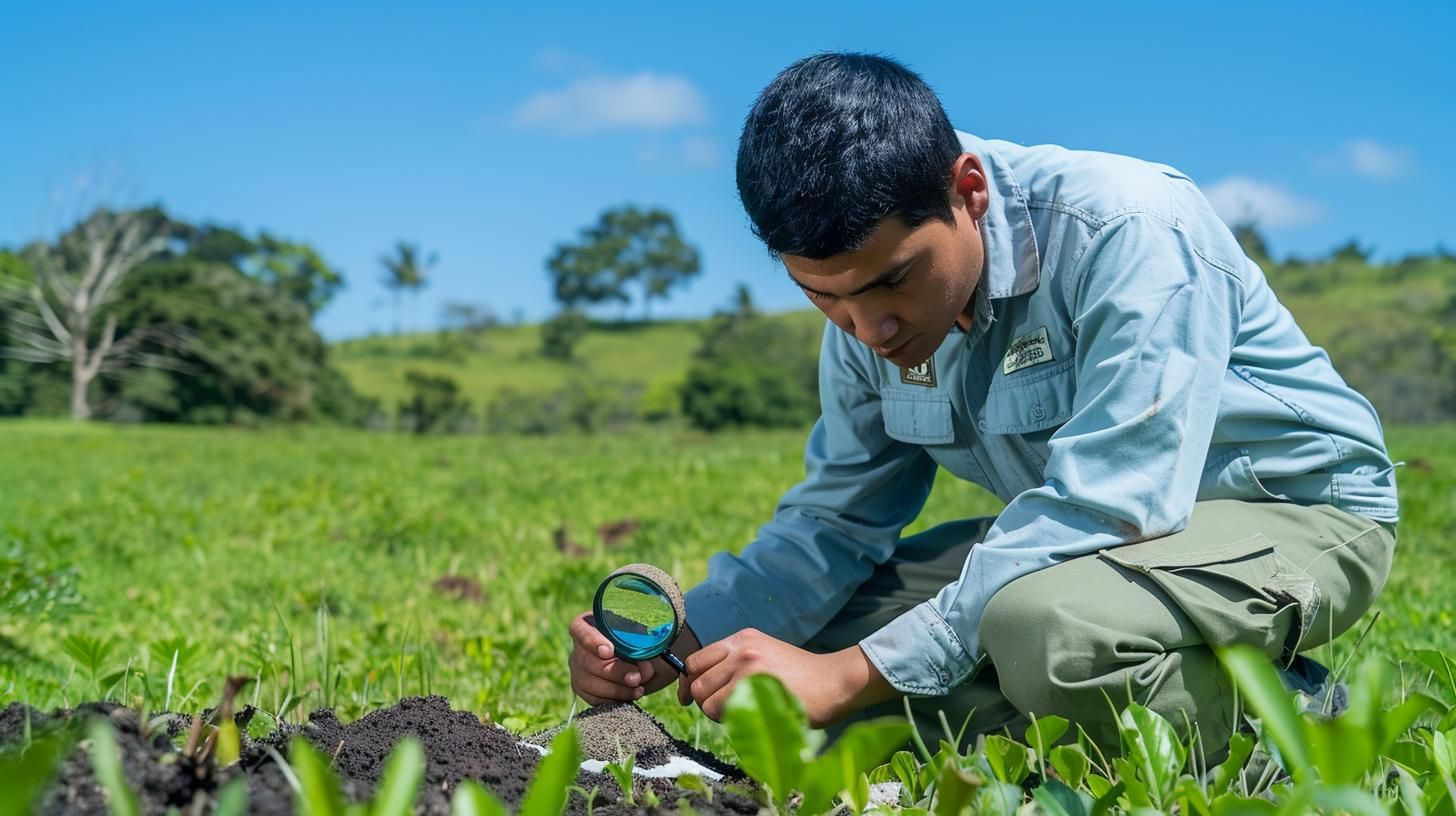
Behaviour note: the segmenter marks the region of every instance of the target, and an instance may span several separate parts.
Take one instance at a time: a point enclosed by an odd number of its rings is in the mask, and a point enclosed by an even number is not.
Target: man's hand
[[[704,647],[685,661],[691,683],[679,683],[679,700],[685,705],[696,700],[706,715],[719,721],[727,699],[738,682],[749,675],[763,673],[775,676],[803,703],[811,726],[817,728],[825,727],[866,706],[894,698],[896,693],[857,645],[834,653],[822,655],[803,650],[753,629],[747,629]]]
[[[586,612],[572,619],[569,629],[573,643],[569,661],[572,691],[592,705],[621,701],[633,701],[668,686],[678,674],[660,658],[636,662],[615,657],[613,647],[594,625],[592,613]],[[673,652],[682,658],[698,649],[698,642],[685,626],[673,646]]]

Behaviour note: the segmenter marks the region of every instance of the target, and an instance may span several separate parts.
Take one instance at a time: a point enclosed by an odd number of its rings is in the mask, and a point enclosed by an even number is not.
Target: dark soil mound
[[[301,735],[332,760],[333,771],[341,778],[346,796],[355,801],[370,797],[392,749],[407,734],[421,741],[427,760],[426,776],[416,811],[423,814],[449,814],[449,797],[461,779],[478,780],[511,807],[518,805],[540,760],[540,752],[501,728],[484,724],[467,712],[453,711],[445,697],[408,698],[345,726],[330,709],[315,711],[304,724],[284,726],[258,742],[245,741],[241,762],[221,770],[210,762],[195,762],[180,752],[171,738],[186,732],[187,718],[164,714],[145,728],[134,711],[104,702],[46,714],[17,703],[0,710],[0,751],[23,742],[27,725],[34,736],[77,727],[93,716],[107,717],[117,732],[125,776],[138,797],[143,814],[164,814],[172,807],[188,813],[211,813],[221,786],[240,776],[246,780],[251,813],[292,813],[292,791],[274,756],[285,756],[292,736]],[[585,754],[598,755],[610,731],[630,736],[638,768],[659,767],[672,755],[685,756],[735,782],[742,780],[739,771],[707,754],[672,740],[650,716],[631,704],[592,709],[576,718]],[[87,743],[83,742],[62,764],[56,779],[37,805],[40,813],[107,814],[106,796],[94,777]],[[572,793],[567,812],[610,814],[641,811],[628,805],[611,776],[583,771],[577,781],[582,790],[598,791],[591,806],[580,793]],[[756,814],[758,806],[749,798],[724,790],[709,803],[695,794],[690,804],[700,812]],[[662,810],[676,812],[676,801],[685,794],[669,779],[641,779],[637,799],[650,787],[660,801]],[[612,739],[612,756],[603,758],[615,762],[616,739]]]

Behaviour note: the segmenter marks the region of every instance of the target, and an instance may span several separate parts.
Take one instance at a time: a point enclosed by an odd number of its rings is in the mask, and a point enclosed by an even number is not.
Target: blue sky
[[[160,201],[175,215],[308,240],[345,273],[350,285],[318,319],[320,330],[335,340],[391,328],[395,319],[379,283],[378,256],[400,239],[415,240],[440,254],[432,285],[419,300],[417,327],[433,326],[445,301],[484,303],[503,317],[541,318],[552,310],[542,260],[606,207],[629,202],[669,207],[704,258],[704,274],[657,314],[698,315],[724,304],[740,281],[769,309],[806,304],[751,236],[736,199],[731,161],[741,119],[759,89],[792,60],[822,50],[873,50],[905,60],[936,88],[956,126],[986,137],[1124,153],[1175,165],[1192,176],[1222,209],[1259,216],[1276,254],[1319,254],[1353,236],[1389,257],[1456,244],[1456,164],[1447,151],[1456,127],[1456,3],[1007,3],[906,4],[868,3],[605,4],[377,3],[18,2],[0,5],[0,247],[55,235],[78,204],[103,192],[119,204]]]

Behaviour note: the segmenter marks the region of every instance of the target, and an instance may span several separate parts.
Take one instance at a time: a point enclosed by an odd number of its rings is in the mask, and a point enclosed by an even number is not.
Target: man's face
[[[958,195],[953,197],[953,224],[933,219],[910,231],[897,216],[885,218],[859,249],[821,260],[788,255],[782,256],[790,276],[829,319],[884,358],[901,367],[914,367],[932,356],[959,318],[967,328],[973,307],[971,299],[984,269],[984,246],[977,222],[986,202],[981,197],[969,202]]]

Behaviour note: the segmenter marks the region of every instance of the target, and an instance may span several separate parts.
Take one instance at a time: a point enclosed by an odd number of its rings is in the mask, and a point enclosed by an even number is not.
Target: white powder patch
[[[687,757],[673,756],[664,764],[650,768],[634,767],[633,771],[634,775],[646,778],[675,778],[687,774],[697,775],[708,781],[722,781],[722,774],[705,767]],[[600,760],[586,760],[581,765],[582,770],[595,773],[604,773],[608,763]]]

